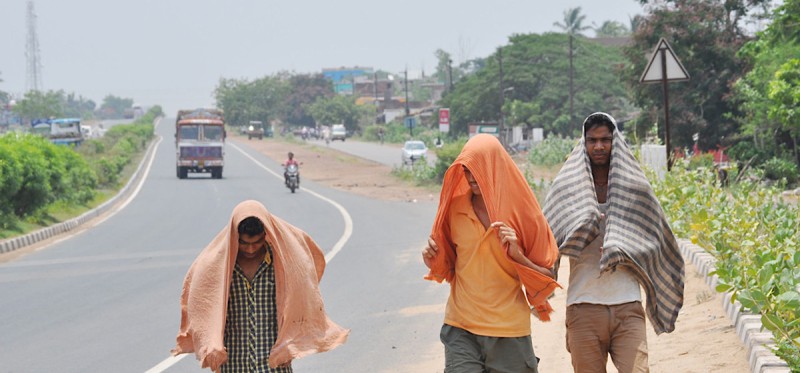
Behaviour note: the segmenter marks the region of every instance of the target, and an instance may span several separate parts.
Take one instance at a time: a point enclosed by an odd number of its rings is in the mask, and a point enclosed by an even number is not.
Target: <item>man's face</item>
[[[592,164],[596,166],[605,166],[609,164],[612,146],[613,135],[610,129],[605,124],[600,124],[592,127],[585,133],[585,144],[586,150]]]
[[[255,259],[265,254],[266,252],[266,247],[265,234],[264,233],[255,236],[251,236],[247,234],[242,234],[239,236],[238,247],[238,257],[246,259]]]
[[[479,187],[474,177],[469,170],[465,167],[463,167],[463,172],[464,170],[465,177],[474,195],[481,195],[481,192]]]

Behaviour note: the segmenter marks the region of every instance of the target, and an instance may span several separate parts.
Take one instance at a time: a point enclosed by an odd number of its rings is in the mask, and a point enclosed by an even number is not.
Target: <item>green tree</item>
[[[63,102],[63,91],[51,91],[45,92],[33,90],[26,93],[22,100],[18,101],[12,110],[23,119],[23,122],[29,122],[33,119],[56,117],[62,116],[64,111]]]
[[[620,37],[625,36],[630,34],[630,30],[622,23],[617,21],[604,21],[600,27],[595,28],[596,36],[599,37]]]
[[[577,123],[569,120],[568,99],[568,81],[565,77],[569,63],[563,56],[564,46],[568,40],[568,35],[560,33],[513,35],[503,50],[504,87],[514,87],[506,93],[504,111],[507,115],[506,122],[510,126],[543,127],[548,134],[574,135],[580,131]],[[577,56],[574,67],[576,71],[575,108],[578,112],[589,113],[600,110],[606,111],[618,118],[627,117],[628,102],[626,88],[619,76],[619,70],[625,61],[620,48],[602,45],[583,37],[576,37],[575,42]],[[500,100],[497,87],[499,76],[497,59],[494,55],[483,59],[488,62],[484,68],[461,79],[452,93],[443,98],[441,106],[451,108],[451,130],[455,135],[467,133],[469,122],[496,122],[499,116]]]
[[[251,81],[244,79],[229,79],[221,78],[215,90],[215,95],[217,106],[225,111],[226,122],[238,126],[245,125],[252,120],[259,120],[265,123],[270,123],[274,120],[279,120],[286,117],[286,110],[284,104],[290,91],[289,80],[287,74],[267,76]]]
[[[768,97],[772,104],[769,113],[770,118],[774,119],[783,125],[783,128],[787,130],[791,135],[793,140],[793,147],[796,161],[800,161],[800,156],[797,149],[797,140],[800,135],[800,98],[800,59],[794,58],[783,64],[775,74],[775,78],[770,81]]]
[[[331,97],[320,97],[315,102],[308,106],[307,110],[309,111],[318,125],[328,125],[340,123],[345,125],[348,130],[357,130],[363,125],[367,125],[372,123],[373,108],[368,106],[361,106],[357,105],[351,96],[337,95]]]
[[[7,92],[0,90],[0,105],[4,106],[7,105],[10,99],[10,95]],[[4,82],[3,81],[2,77],[1,79],[0,77],[0,83]],[[0,74],[1,76],[1,72]]]
[[[110,94],[105,96],[99,110],[99,116],[104,119],[119,118],[123,118],[126,109],[132,108],[133,103],[133,99],[118,97]]]
[[[756,39],[748,42],[739,51],[738,56],[749,62],[753,67],[747,74],[735,83],[734,89],[742,114],[735,118],[741,126],[742,141],[732,149],[735,155],[745,159],[756,157],[756,164],[776,156],[780,157],[783,147],[791,148],[796,155],[797,136],[787,131],[791,126],[781,121],[781,115],[776,115],[775,103],[781,103],[770,98],[771,87],[780,83],[773,83],[779,70],[792,59],[800,55],[800,0],[786,0],[781,6],[775,9],[771,17],[772,21],[766,29],[758,33]]]
[[[307,111],[307,106],[321,97],[331,97],[335,94],[330,81],[326,79],[320,74],[300,74],[298,75],[292,75],[289,79],[290,90],[283,104],[286,108],[286,114],[282,121],[292,125],[307,126],[315,126],[313,115]]]
[[[87,99],[79,95],[76,97],[76,93],[70,93],[63,97],[64,101],[63,105],[64,109],[64,115],[68,117],[74,117],[86,119],[92,119],[96,104],[93,100]]]
[[[740,128],[732,118],[742,115],[731,94],[731,87],[748,69],[748,64],[735,54],[749,38],[739,24],[747,8],[742,8],[745,1],[703,0],[676,0],[653,3],[650,12],[633,34],[633,44],[624,50],[630,63],[625,70],[625,79],[630,85],[636,107],[647,108],[637,120],[636,132],[641,138],[654,123],[663,124],[663,93],[661,84],[642,84],[638,81],[648,62],[648,57],[661,37],[666,36],[675,53],[691,76],[691,81],[669,85],[670,119],[672,144],[677,147],[689,147],[693,145],[692,134],[699,133],[699,146],[703,149],[715,148],[719,144],[729,144]],[[659,135],[663,138],[665,126],[659,125]],[[747,1],[754,4],[763,1]]]
[[[584,26],[583,22],[586,16],[581,14],[581,7],[571,8],[564,11],[564,23],[556,22],[553,24],[565,31],[569,37],[569,90],[568,94],[569,98],[569,119],[571,123],[574,122],[574,107],[573,103],[574,99],[574,87],[573,83],[574,77],[574,72],[573,61],[574,55],[573,40],[576,35],[581,35],[581,32],[590,28],[589,26]]]

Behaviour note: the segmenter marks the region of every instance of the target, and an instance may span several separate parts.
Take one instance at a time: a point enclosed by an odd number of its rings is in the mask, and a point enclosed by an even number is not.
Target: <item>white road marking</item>
[[[351,236],[353,231],[353,224],[351,216],[343,206],[331,199],[309,189],[304,187],[303,191],[332,205],[339,211],[345,223],[345,228],[343,234],[330,251],[325,256],[326,263],[329,263],[342,249]],[[187,353],[169,357],[144,373],[162,373],[173,365],[190,354]],[[232,143],[227,143],[266,171],[282,181],[284,179],[283,175],[276,173],[267,167],[240,148]]]
[[[160,373],[164,371],[170,367],[175,364],[189,354],[183,354],[175,356],[171,356],[152,368],[146,371],[145,373]]]
[[[37,248],[33,251],[38,251],[43,250],[58,243],[65,241],[79,235],[92,228],[104,222],[125,208],[138,194],[145,182],[152,166],[158,150],[158,146],[163,139],[159,134],[155,144],[152,145],[154,149],[149,161],[143,170],[143,174],[140,178],[134,190],[125,200],[122,204],[117,207],[112,209],[103,216],[89,225],[85,224],[72,232],[63,236],[64,237],[57,238],[47,244]],[[156,128],[163,118],[163,117],[155,124],[154,128]]]

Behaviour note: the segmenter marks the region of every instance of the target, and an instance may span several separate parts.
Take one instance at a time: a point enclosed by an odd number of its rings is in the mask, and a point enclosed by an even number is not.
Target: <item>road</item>
[[[331,148],[377,162],[392,167],[400,167],[402,164],[401,158],[402,150],[402,144],[390,144],[388,143],[382,144],[371,142],[362,142],[349,139],[345,141],[332,141],[329,145]],[[434,151],[429,149],[426,157],[430,166],[435,165],[437,157]],[[324,141],[320,140],[308,140],[311,142],[317,144],[325,145]]]
[[[175,341],[180,315],[178,300],[185,272],[198,253],[229,220],[231,209],[243,199],[261,200],[271,212],[308,232],[328,254],[338,243],[344,245],[329,261],[321,287],[327,310],[334,321],[352,330],[348,343],[335,350],[298,360],[293,365],[298,372],[387,372],[418,371],[420,366],[442,367],[441,346],[437,338],[448,288],[421,280],[424,270],[418,253],[430,231],[436,204],[376,201],[335,190],[307,181],[296,195],[283,186],[280,165],[232,141],[226,145],[226,166],[223,179],[216,180],[205,177],[175,178],[172,119],[166,118],[155,130],[162,139],[140,192],[123,208],[87,231],[60,238],[10,262],[0,264],[0,360],[3,372],[147,372],[201,372],[193,356],[165,361]],[[348,235],[348,219],[352,219],[352,235]],[[332,146],[352,146],[350,141]]]

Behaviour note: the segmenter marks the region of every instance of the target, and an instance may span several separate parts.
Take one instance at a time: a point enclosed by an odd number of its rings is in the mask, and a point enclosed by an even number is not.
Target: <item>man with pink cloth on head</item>
[[[218,372],[292,372],[291,363],[293,359],[335,348],[346,341],[349,331],[340,327],[327,317],[319,288],[319,284],[326,264],[322,251],[308,234],[273,215],[259,202],[250,200],[241,203],[234,209],[229,223],[199,255],[190,268],[185,278],[181,299],[181,325],[173,355],[194,352],[203,367]]]

